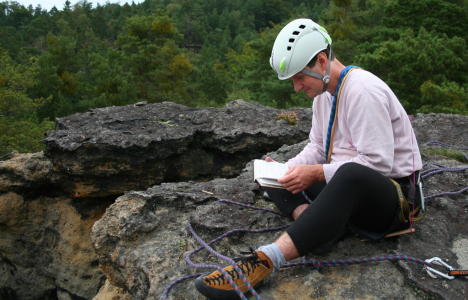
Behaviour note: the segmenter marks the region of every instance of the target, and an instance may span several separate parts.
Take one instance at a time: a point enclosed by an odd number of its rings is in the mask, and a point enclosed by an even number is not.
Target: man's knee
[[[352,162],[350,163],[346,163],[339,167],[334,176],[332,180],[338,181],[342,183],[346,182],[346,183],[359,185],[361,183],[371,181],[377,176],[381,176],[381,174],[374,170],[370,168],[357,163]]]
[[[334,176],[347,176],[352,178],[353,177],[357,175],[362,174],[366,167],[360,164],[352,162],[348,163],[346,163],[340,166],[336,171]]]

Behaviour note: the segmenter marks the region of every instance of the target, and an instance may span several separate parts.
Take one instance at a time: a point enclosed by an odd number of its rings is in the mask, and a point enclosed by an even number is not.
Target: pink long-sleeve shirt
[[[337,124],[335,129],[331,162],[326,165],[325,152],[326,138],[332,102],[332,96],[327,92],[320,95],[314,99],[313,106],[312,128],[309,136],[311,140],[298,155],[288,161],[288,166],[303,164],[310,165],[322,163],[326,180],[328,183],[342,164],[350,162],[358,163],[376,170],[387,177],[398,178],[409,176],[413,171],[422,169],[422,162],[416,138],[407,114],[397,98],[386,83],[368,71],[358,69],[351,71],[343,85],[338,110]]]

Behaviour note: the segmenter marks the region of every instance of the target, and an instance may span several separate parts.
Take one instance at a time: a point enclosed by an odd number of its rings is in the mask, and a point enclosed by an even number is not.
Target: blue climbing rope
[[[330,113],[329,121],[325,146],[325,161],[329,164],[331,155],[328,154],[333,146],[333,137],[336,119],[341,91],[342,84],[343,84],[347,77],[348,73],[355,69],[362,69],[356,66],[351,65],[346,67],[341,71],[337,86],[333,98],[332,105]]]

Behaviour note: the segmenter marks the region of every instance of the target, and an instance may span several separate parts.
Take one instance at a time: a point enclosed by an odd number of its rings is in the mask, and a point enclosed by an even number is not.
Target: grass
[[[422,153],[433,156],[434,155],[441,156],[452,159],[456,160],[463,163],[467,163],[468,161],[464,155],[462,154],[460,150],[458,150],[450,148],[438,147],[434,147],[436,148],[422,149],[421,148],[421,153]]]

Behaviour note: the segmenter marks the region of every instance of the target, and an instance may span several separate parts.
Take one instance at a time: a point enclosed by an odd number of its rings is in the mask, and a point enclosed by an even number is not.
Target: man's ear
[[[328,59],[327,55],[323,52],[321,52],[318,54],[318,58],[317,63],[320,67],[320,69],[325,70],[327,69],[328,63]]]

